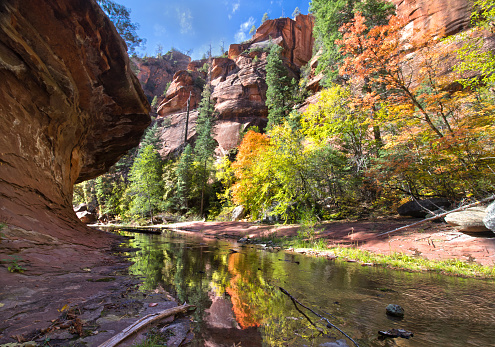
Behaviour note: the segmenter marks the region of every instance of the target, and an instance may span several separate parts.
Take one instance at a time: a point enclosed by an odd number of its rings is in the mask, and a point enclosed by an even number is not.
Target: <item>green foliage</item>
[[[12,273],[23,273],[26,269],[19,263],[23,260],[16,255],[9,255],[10,258],[8,259],[2,259],[2,261],[6,262],[8,265],[8,271]]]
[[[476,0],[474,3],[474,10],[471,16],[471,21],[474,27],[471,31],[462,33],[455,39],[464,41],[464,44],[457,52],[459,63],[454,66],[454,70],[461,74],[473,74],[482,76],[462,79],[459,81],[466,87],[475,88],[481,86],[491,86],[495,85],[495,53],[488,49],[482,50],[484,43],[483,33],[482,30],[489,30],[495,34],[495,8],[491,0]]]
[[[266,81],[268,88],[266,94],[266,104],[268,107],[268,129],[283,122],[291,111],[294,102],[293,97],[296,86],[296,82],[290,79],[287,69],[283,63],[280,55],[282,48],[277,45],[272,45],[267,59],[266,74]]]
[[[131,214],[141,214],[139,215],[150,214],[151,221],[153,217],[153,212],[160,208],[163,195],[162,164],[159,155],[151,144],[150,144],[141,149],[131,169],[130,176],[130,193],[132,197],[131,208]]]
[[[163,96],[166,96],[168,89],[169,89],[172,82],[173,81],[168,81],[163,93]]]
[[[292,18],[295,20],[296,17],[301,14],[299,7],[296,7],[293,13],[292,14]]]
[[[209,65],[208,63],[204,63],[202,67],[197,70],[206,74],[208,74],[209,69]]]
[[[155,95],[151,103],[151,105],[152,107],[156,107],[158,102],[158,97]]]
[[[268,13],[265,12],[262,18],[261,23],[263,24],[266,20],[270,20],[269,19]]]
[[[253,35],[256,31],[256,26],[253,24],[249,32],[249,35]]]
[[[111,0],[97,0],[98,3],[114,24],[118,32],[126,42],[129,54],[134,54],[137,48],[144,45],[145,40],[139,37],[136,32],[139,28],[139,25],[136,23],[132,23],[130,17],[130,9],[129,9],[122,5],[118,4]]]
[[[177,204],[180,210],[183,208],[188,209],[188,199],[190,195],[192,181],[193,175],[192,168],[193,170],[193,158],[192,147],[188,144],[179,159],[176,169],[177,185],[176,192]]]

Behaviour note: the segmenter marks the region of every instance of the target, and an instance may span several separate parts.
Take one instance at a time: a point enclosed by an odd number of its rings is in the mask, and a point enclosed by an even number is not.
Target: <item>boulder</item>
[[[409,216],[418,218],[422,218],[426,216],[430,211],[435,211],[441,209],[450,208],[451,204],[447,199],[441,198],[431,198],[433,199],[416,200],[410,201],[400,206],[397,210],[398,214],[402,216]]]
[[[2,0],[0,4],[0,164],[0,219],[27,230],[33,230],[72,241],[81,230],[87,230],[79,221],[72,207],[73,185],[104,173],[130,149],[136,146],[150,121],[148,102],[137,79],[131,69],[126,45],[111,22],[94,0],[82,1],[50,0]],[[84,237],[81,241],[89,244],[95,239]]]
[[[495,202],[493,202],[486,208],[485,215],[483,218],[483,222],[486,228],[494,232],[495,232]]]
[[[80,221],[85,224],[92,224],[96,222],[97,222],[98,219],[96,214],[88,211],[83,211],[81,212],[77,212],[76,214]]]
[[[244,218],[245,216],[246,211],[244,205],[239,205],[241,206],[237,206],[232,212],[232,221],[238,221]]]
[[[456,212],[450,213],[445,217],[445,221],[450,225],[456,228],[457,230],[467,232],[484,232],[489,230],[485,225],[483,220],[486,214],[486,208],[480,207],[476,207],[472,208],[469,208],[463,211]]]

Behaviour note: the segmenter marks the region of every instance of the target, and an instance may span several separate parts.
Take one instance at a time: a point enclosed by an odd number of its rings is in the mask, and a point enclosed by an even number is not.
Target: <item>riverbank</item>
[[[384,218],[374,220],[326,222],[311,228],[294,225],[266,225],[244,222],[188,222],[163,225],[164,228],[201,235],[206,238],[249,239],[254,242],[271,242],[295,252],[331,257],[338,256],[345,260],[377,264],[414,271],[437,271],[452,275],[495,278],[493,267],[495,263],[495,234],[489,233],[465,234],[444,223],[427,222],[384,235],[384,233],[416,222],[420,219],[398,218]]]
[[[80,345],[97,346],[118,333],[143,316],[178,306],[177,302],[166,292],[160,288],[152,293],[144,293],[139,290],[140,279],[129,275],[128,268],[131,264],[125,257],[125,253],[136,250],[123,247],[122,243],[125,239],[109,233],[89,228],[81,228],[83,232],[75,233],[71,241],[12,226],[4,226],[0,232],[0,345],[14,343],[18,346],[34,346],[38,345],[55,346]],[[183,339],[190,338],[188,317],[174,323],[180,324]],[[128,341],[125,345],[144,339],[144,335],[136,335],[135,339]]]

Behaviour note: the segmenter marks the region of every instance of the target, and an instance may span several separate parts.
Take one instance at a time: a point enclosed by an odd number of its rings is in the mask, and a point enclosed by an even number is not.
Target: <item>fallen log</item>
[[[125,339],[139,330],[155,321],[174,315],[188,311],[190,309],[196,308],[196,306],[184,303],[183,305],[175,307],[156,313],[148,315],[140,319],[123,330],[123,331],[98,346],[101,347],[112,347],[116,346]]]
[[[466,205],[460,207],[444,213],[439,214],[429,218],[401,227],[397,228],[393,230],[378,234],[377,236],[381,236],[396,232],[407,228],[421,224],[425,222],[437,219],[445,216],[453,212],[456,212],[464,210],[468,208],[473,207],[482,203],[495,199],[495,195],[493,195],[486,198],[476,202]]]

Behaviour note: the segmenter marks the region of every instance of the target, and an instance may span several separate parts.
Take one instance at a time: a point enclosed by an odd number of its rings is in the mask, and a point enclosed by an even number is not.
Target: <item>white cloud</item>
[[[190,33],[193,34],[194,32],[192,24],[193,18],[190,10],[188,9],[181,11],[178,7],[177,10],[177,15],[179,19],[180,30],[181,34],[186,34]]]
[[[234,14],[240,7],[240,0],[238,0],[232,4],[232,14]]]
[[[236,42],[241,42],[246,40],[248,36],[248,33],[255,22],[255,19],[251,16],[247,21],[242,23],[240,26],[239,31],[235,34],[235,38]]]

